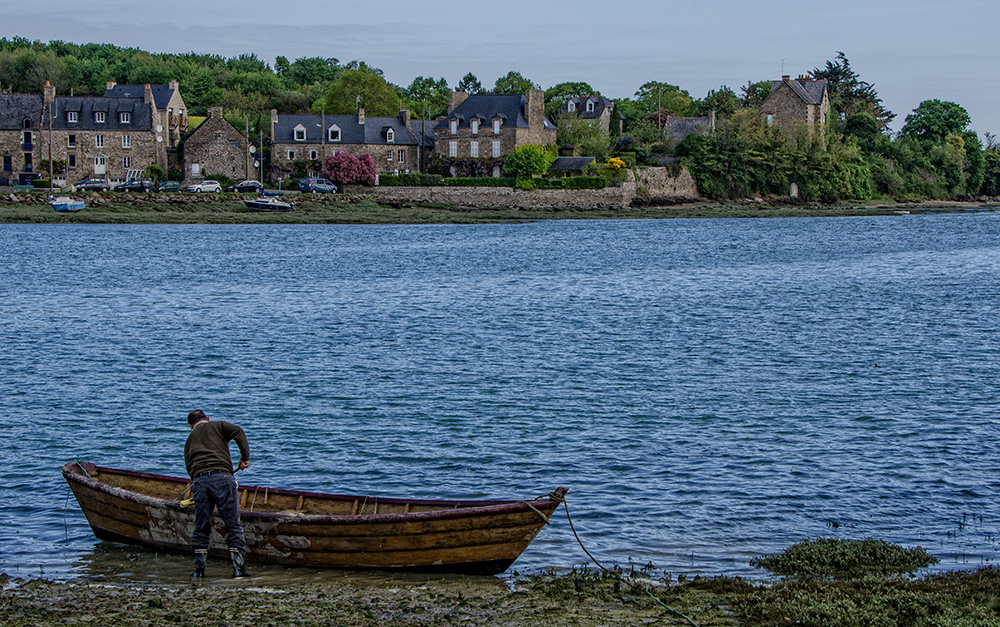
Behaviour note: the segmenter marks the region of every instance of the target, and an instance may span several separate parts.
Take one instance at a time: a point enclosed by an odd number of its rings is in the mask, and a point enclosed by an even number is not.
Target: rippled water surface
[[[873,537],[928,548],[948,570],[992,563],[1000,550],[997,430],[1000,345],[1000,217],[992,213],[857,218],[552,222],[472,226],[0,226],[0,404],[4,445],[0,453],[0,571],[23,576],[86,576],[115,570],[146,578],[170,558],[96,542],[59,472],[62,463],[81,458],[109,466],[182,476],[186,413],[195,407],[246,428],[254,456],[245,483],[344,493],[447,498],[524,498],[567,484],[570,514],[590,552],[607,562],[649,562],[675,573],[753,574],[748,559],[812,536]],[[521,572],[586,562],[561,511],[516,564]]]

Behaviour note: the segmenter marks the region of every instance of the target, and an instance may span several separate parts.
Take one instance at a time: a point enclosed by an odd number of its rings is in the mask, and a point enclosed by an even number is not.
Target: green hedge
[[[50,180],[47,178],[36,178],[32,180],[32,186],[36,189],[50,188]]]
[[[445,185],[449,186],[472,187],[513,187],[517,181],[513,178],[509,177],[458,177],[444,179]]]
[[[444,185],[444,179],[441,175],[433,174],[410,173],[398,175],[379,175],[379,186],[393,187],[400,186],[439,186]]]

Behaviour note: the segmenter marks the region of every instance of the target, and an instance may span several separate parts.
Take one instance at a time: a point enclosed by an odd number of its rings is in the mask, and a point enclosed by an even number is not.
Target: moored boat
[[[294,211],[294,204],[289,202],[285,202],[274,196],[262,196],[257,198],[244,200],[244,204],[249,210],[256,211]]]
[[[58,197],[49,196],[48,203],[52,206],[54,210],[62,212],[76,212],[86,207],[85,201],[67,196],[56,196]]]
[[[568,490],[562,486],[547,495],[528,500],[430,500],[338,495],[241,485],[239,489],[242,521],[250,562],[352,569],[385,569],[492,574],[502,573],[521,555],[552,515]],[[194,508],[184,503],[190,493],[189,479],[102,467],[81,460],[63,465],[63,473],[97,539],[189,553],[194,522]],[[209,553],[220,556],[228,555],[222,523],[215,515]]]

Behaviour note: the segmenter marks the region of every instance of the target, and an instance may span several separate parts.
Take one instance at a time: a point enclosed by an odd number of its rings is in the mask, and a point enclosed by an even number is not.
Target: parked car
[[[194,192],[198,193],[203,192],[222,192],[222,187],[216,180],[203,180],[203,181],[187,186],[187,192]]]
[[[144,192],[142,193],[150,192],[154,189],[155,185],[152,180],[146,179],[133,179],[125,182],[125,183],[115,186],[114,190],[117,191]]]
[[[301,178],[299,184],[299,191],[303,193],[337,193],[337,187],[329,180],[322,178]]]
[[[181,192],[181,186],[179,182],[173,181],[162,181],[156,186],[156,191],[161,192]]]
[[[107,180],[94,178],[89,178],[81,181],[74,186],[79,190],[84,191],[108,191],[111,187]]]
[[[253,180],[244,180],[227,188],[228,191],[234,191],[244,193],[261,193],[265,187],[260,182]]]

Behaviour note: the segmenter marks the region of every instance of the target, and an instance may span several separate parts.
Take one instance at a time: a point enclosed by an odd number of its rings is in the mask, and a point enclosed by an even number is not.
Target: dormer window
[[[574,112],[576,109],[576,105],[574,101],[572,100],[568,100],[567,105],[567,110],[570,112]]]
[[[394,143],[394,139],[395,135],[394,130],[390,128],[390,129],[387,130],[386,135],[386,139],[387,143]]]
[[[333,142],[337,142],[341,141],[341,129],[336,125],[332,125],[328,130],[328,137],[329,141]]]
[[[106,119],[106,115],[105,112],[98,111],[94,113],[95,118],[94,116],[95,123],[105,123]]]
[[[494,134],[501,134],[502,118],[495,118],[493,121],[493,130]]]
[[[590,100],[586,103],[586,112],[591,113],[595,111],[595,105],[594,101]]]
[[[477,135],[479,131],[479,118],[473,118],[470,122],[471,135]]]
[[[306,129],[303,125],[299,124],[294,129],[294,141],[305,141],[306,137]]]
[[[70,123],[77,123],[78,121],[78,113],[75,111],[71,111],[67,112],[67,122]]]
[[[458,134],[458,121],[457,119],[454,119],[450,120],[450,132],[453,136]]]
[[[129,112],[121,112],[120,115],[120,123],[125,124],[129,124],[131,121],[131,113]]]

